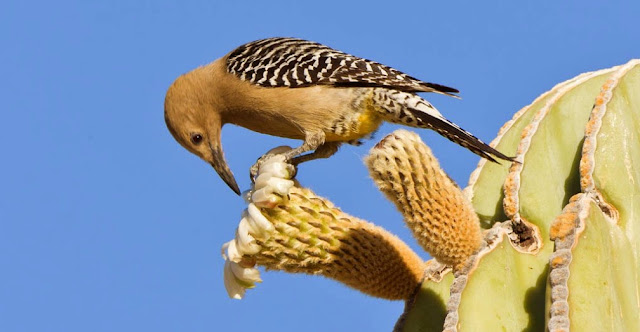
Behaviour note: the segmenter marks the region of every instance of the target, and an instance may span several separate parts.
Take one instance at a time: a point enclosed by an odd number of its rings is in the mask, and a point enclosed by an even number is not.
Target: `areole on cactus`
[[[434,259],[424,262],[401,240],[379,227],[351,216],[334,207],[332,203],[289,179],[294,171],[280,160],[270,160],[261,168],[254,190],[248,194],[249,208],[244,214],[235,239],[225,246],[225,282],[230,296],[239,298],[260,279],[255,265],[290,272],[324,275],[372,296],[406,300],[406,309],[396,325],[396,331],[569,331],[640,331],[640,61],[633,60],[625,65],[584,74],[558,85],[515,114],[512,120],[505,124],[491,145],[508,155],[515,155],[518,162],[507,164],[488,163],[483,159],[471,175],[468,187],[463,191],[446,175],[429,149],[415,133],[399,130],[382,139],[371,151],[365,162],[376,185],[395,204],[419,243]]]

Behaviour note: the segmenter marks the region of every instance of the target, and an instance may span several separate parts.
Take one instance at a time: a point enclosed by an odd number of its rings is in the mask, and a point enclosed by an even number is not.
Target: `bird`
[[[220,58],[180,76],[170,86],[165,96],[164,115],[167,128],[178,143],[213,166],[223,181],[239,196],[240,190],[224,156],[221,144],[221,127],[226,124],[233,124],[260,133],[304,141],[300,146],[282,153],[284,160],[294,165],[310,160],[331,157],[343,143],[358,145],[376,131],[383,121],[432,130],[476,154],[493,162],[498,162],[493,157],[509,161],[515,160],[488,145],[446,118],[430,103],[417,94],[423,92],[431,92],[459,98],[457,89],[440,84],[425,82],[383,64],[342,52],[316,42],[290,37],[274,37],[246,43]],[[251,169],[251,174],[255,175],[261,159]]]

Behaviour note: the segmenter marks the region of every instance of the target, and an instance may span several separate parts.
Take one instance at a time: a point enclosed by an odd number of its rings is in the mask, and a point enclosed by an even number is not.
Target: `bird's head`
[[[178,143],[213,166],[216,171],[223,180],[238,196],[240,191],[235,179],[226,162],[221,145],[221,130],[223,123],[221,117],[221,112],[215,99],[215,92],[204,77],[208,74],[205,67],[201,67],[176,79],[168,90],[165,100],[165,121],[169,130]]]

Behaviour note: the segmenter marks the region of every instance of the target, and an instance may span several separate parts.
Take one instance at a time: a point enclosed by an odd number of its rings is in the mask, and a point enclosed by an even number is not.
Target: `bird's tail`
[[[384,119],[391,122],[422,128],[426,128],[434,130],[451,141],[464,147],[476,154],[493,162],[498,162],[493,157],[514,162],[514,157],[509,157],[483,142],[473,135],[447,119],[434,107],[427,101],[415,94],[389,90],[384,91],[374,91],[374,98],[378,98],[376,104],[381,106]],[[377,97],[376,93],[385,95]]]
[[[425,88],[425,92],[433,92],[445,95],[459,99],[462,99],[457,95],[459,92],[459,90],[446,86],[440,84],[425,82],[421,85]]]
[[[468,149],[474,153],[493,162],[498,162],[492,157],[494,156],[500,159],[511,161],[515,161],[514,157],[509,157],[485,143],[470,133],[455,124],[444,118],[431,117],[430,115],[424,113],[416,112],[415,115],[417,119],[417,127],[432,129],[451,141],[459,145]]]

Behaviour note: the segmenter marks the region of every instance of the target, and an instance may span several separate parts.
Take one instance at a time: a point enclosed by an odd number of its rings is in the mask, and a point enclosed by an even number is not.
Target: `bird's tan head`
[[[221,128],[223,124],[221,117],[221,111],[215,101],[215,93],[205,77],[206,73],[203,69],[199,68],[176,79],[167,91],[165,102],[165,122],[173,137],[185,148],[212,165],[221,178],[236,194],[240,194],[239,188],[231,171],[225,159],[221,145]]]

